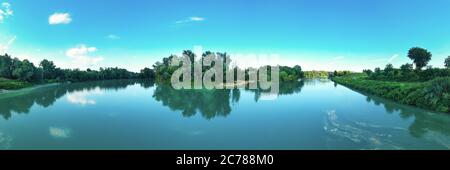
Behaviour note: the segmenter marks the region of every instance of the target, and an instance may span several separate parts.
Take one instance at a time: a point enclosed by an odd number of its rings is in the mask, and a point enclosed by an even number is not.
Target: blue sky
[[[112,66],[124,67],[134,71],[150,66],[156,61],[171,54],[178,54],[184,49],[198,49],[227,52],[241,57],[266,54],[279,56],[278,60],[268,60],[284,65],[293,65],[298,64],[309,70],[337,70],[348,69],[358,71],[367,68],[382,67],[388,63],[398,66],[410,61],[405,54],[410,47],[419,46],[429,49],[434,55],[430,64],[437,67],[442,67],[444,58],[450,54],[450,0],[313,0],[140,0],[0,0],[0,52],[6,52],[20,58],[38,62],[44,58],[52,60],[60,67],[94,68]]]

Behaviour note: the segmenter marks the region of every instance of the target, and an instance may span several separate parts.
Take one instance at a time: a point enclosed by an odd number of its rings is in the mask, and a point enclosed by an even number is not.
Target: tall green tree
[[[414,47],[409,50],[408,55],[409,58],[414,61],[417,70],[420,70],[427,65],[430,60],[431,60],[432,54],[425,49],[418,47]]]
[[[27,60],[19,61],[21,60],[15,59],[14,60],[14,70],[12,71],[12,75],[13,77],[18,79],[24,81],[32,82],[33,78],[32,80],[36,67],[33,64]]]
[[[384,70],[385,73],[388,74],[394,71],[394,68],[392,64],[387,64]]]
[[[302,66],[296,65],[294,67],[295,73],[298,78],[304,78],[304,73],[301,67]]]
[[[44,60],[40,62],[40,67],[42,67],[43,74],[43,78],[46,79],[52,79],[56,78],[56,67],[52,61],[49,61],[45,59]]]
[[[13,61],[11,57],[7,54],[3,55],[0,55],[0,77],[11,78],[12,74],[12,61]]]
[[[195,61],[196,56],[195,53],[194,53],[190,50],[184,50],[182,54],[188,56],[191,62],[194,63]]]
[[[405,64],[401,66],[400,67],[401,77],[402,75],[401,80],[405,81],[403,80],[413,80],[416,75],[414,72],[413,64],[406,63],[408,64]]]
[[[400,68],[400,70],[404,73],[412,72],[413,70],[413,65],[411,64],[407,64],[409,63],[402,65]]]
[[[31,79],[31,81],[41,83],[44,79],[43,69],[41,68],[36,68],[33,73],[33,75]]]
[[[153,70],[149,68],[145,68],[141,70],[140,73],[140,77],[146,79],[153,79],[155,76],[155,74]]]

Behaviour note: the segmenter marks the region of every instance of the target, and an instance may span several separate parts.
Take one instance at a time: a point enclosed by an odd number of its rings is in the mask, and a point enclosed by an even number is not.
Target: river
[[[353,150],[378,149],[450,149],[450,115],[428,111],[399,104],[379,98],[362,94],[327,80],[308,80],[299,82],[282,84],[278,95],[266,96],[261,91],[240,89],[230,90],[173,90],[170,85],[157,84],[147,81],[119,80],[110,81],[64,84],[38,88],[15,95],[0,94],[0,149],[28,149],[35,150],[48,149],[52,150],[67,149],[95,149],[158,150],[217,149],[308,150],[349,149]]]

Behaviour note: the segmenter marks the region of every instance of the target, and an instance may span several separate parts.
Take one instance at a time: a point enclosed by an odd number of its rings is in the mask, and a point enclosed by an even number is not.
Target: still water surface
[[[281,85],[281,89],[276,100],[265,100],[261,91],[239,90],[175,90],[167,85],[158,85],[150,82],[126,80],[67,84],[39,88],[15,94],[0,94],[0,149],[167,149],[171,150],[182,149],[295,149],[446,149],[450,149],[450,116],[401,105],[375,97],[361,94],[327,80],[311,80]]]

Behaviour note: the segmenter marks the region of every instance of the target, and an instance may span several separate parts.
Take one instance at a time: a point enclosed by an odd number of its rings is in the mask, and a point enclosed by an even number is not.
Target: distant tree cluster
[[[10,98],[0,98],[0,117],[2,117],[6,120],[10,119],[14,114],[28,114],[33,106],[38,105],[42,107],[47,108],[51,106],[59,99],[69,93],[86,90],[90,91],[98,88],[108,90],[114,90],[125,89],[127,86],[138,85],[146,89],[154,86],[154,82],[150,80],[138,79],[127,79],[125,80],[106,81],[96,82],[89,82],[81,84],[65,85],[61,85],[50,88],[44,88]]]
[[[219,53],[221,52],[214,53],[210,51],[204,52],[199,60],[197,60],[197,56],[190,50],[186,50],[182,52],[184,56],[189,56],[191,63],[192,70],[195,63],[198,62],[201,64],[205,59],[205,57],[213,55],[216,59],[223,60],[223,69],[224,77],[226,77],[227,72],[233,71],[235,75],[234,74],[235,79],[237,76],[237,72],[241,71],[245,73],[245,80],[249,80],[250,75],[249,74],[251,70],[256,70],[259,68],[252,68],[242,69],[235,66],[233,67],[229,65],[232,61],[227,53]],[[166,81],[171,79],[171,75],[178,69],[182,66],[174,66],[169,63],[178,56],[172,55],[171,56],[163,58],[162,61],[158,61],[153,65],[156,79],[159,80]],[[280,77],[280,81],[296,81],[302,78],[304,78],[304,74],[301,67],[297,65],[293,67],[281,66],[279,67],[280,71],[279,75]],[[204,73],[210,69],[210,68],[214,67],[215,63],[213,62],[211,66],[203,66],[202,73]],[[271,79],[270,74],[270,68],[269,66],[268,74],[268,78]],[[194,74],[194,71],[191,72]]]
[[[339,71],[335,70],[334,72],[322,71],[305,71],[304,74],[305,78],[311,79],[320,78],[325,79],[333,77],[343,76],[353,73],[350,71],[345,70],[343,71]]]
[[[308,79],[319,78],[328,78],[330,77],[330,73],[326,71],[305,71],[304,73],[304,77]]]
[[[162,62],[160,61],[156,62],[153,66],[155,74],[156,79],[158,80],[165,81],[170,80],[172,75],[175,71],[181,67],[181,65],[171,65],[171,63],[174,59],[181,58],[175,55],[171,55],[168,57],[163,57]],[[223,66],[224,72],[230,69],[229,63],[231,63],[231,61],[230,56],[225,53],[215,53],[208,51],[202,54],[201,60],[197,60],[197,57],[195,53],[194,53],[190,50],[184,50],[182,54],[184,55],[182,56],[188,56],[191,62],[192,76],[191,74],[192,78],[195,71],[194,70],[194,64],[200,64],[204,61],[207,56],[213,56],[217,59],[219,59],[223,61]],[[203,66],[202,71],[203,73],[214,66],[215,64],[216,63],[212,62],[211,66]],[[228,63],[226,62],[224,61],[228,61]]]
[[[22,61],[17,58],[12,58],[7,54],[3,55],[0,55],[0,77],[11,79],[13,79],[30,82],[38,82],[43,80],[43,70],[44,69],[35,67],[34,64],[27,60]]]
[[[279,75],[280,77],[280,81],[284,82],[291,81],[296,81],[300,79],[305,77],[305,73],[302,70],[301,66],[297,65],[293,67],[283,66],[280,67],[280,71]]]
[[[352,73],[353,72],[349,71],[343,70],[345,71],[334,71],[332,75],[331,74],[332,77],[343,76],[348,75]]]
[[[75,82],[97,80],[127,79],[148,78],[153,78],[154,74],[153,70],[148,68],[143,69],[140,73],[136,73],[128,71],[128,70],[115,67],[116,68],[100,68],[98,71],[89,69],[85,70],[75,69],[63,69],[56,67],[53,62],[46,59],[40,62],[39,66],[36,66],[28,60],[22,60],[22,61],[17,58],[13,58],[7,54],[3,55],[0,55],[0,77],[15,80],[19,80],[33,83],[37,83],[53,81],[70,81]]]
[[[450,56],[445,61],[446,69],[434,68],[431,66],[427,66],[429,61],[431,60],[432,54],[425,49],[416,47],[410,49],[408,53],[408,57],[413,61],[414,65],[409,63],[403,65],[398,68],[394,68],[392,64],[387,64],[384,69],[379,68],[375,68],[375,71],[369,70],[362,71],[367,74],[369,78],[374,80],[397,81],[428,81],[433,79],[437,77],[446,77],[450,76],[450,69],[448,69],[450,65]],[[415,69],[413,68],[415,64]],[[422,68],[426,67],[426,69]]]

